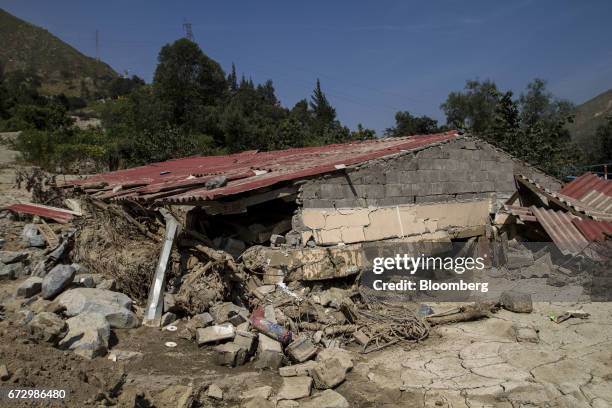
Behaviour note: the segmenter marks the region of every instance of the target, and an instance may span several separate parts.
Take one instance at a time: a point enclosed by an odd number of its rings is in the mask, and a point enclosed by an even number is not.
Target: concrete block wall
[[[558,190],[561,185],[557,180],[517,160],[484,142],[469,138],[461,138],[439,145],[389,158],[374,160],[355,168],[310,180],[301,186],[300,199],[304,208],[353,208],[373,206],[389,206],[407,204],[470,200],[489,197],[494,195],[500,200],[508,197],[515,191],[514,174],[523,174],[554,190]]]

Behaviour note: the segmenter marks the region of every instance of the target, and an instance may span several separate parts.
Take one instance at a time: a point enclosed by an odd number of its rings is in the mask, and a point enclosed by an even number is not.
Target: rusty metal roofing
[[[576,255],[580,253],[589,246],[589,242],[576,227],[572,221],[576,218],[565,212],[545,209],[532,206],[530,209],[544,229],[563,255]]]
[[[578,199],[582,199],[590,193],[594,192],[598,192],[610,197],[612,197],[612,180],[607,180],[597,176],[597,175],[591,173],[587,173],[564,185],[560,191],[560,193],[566,196]]]
[[[41,217],[53,220],[59,223],[66,223],[71,221],[77,213],[72,211],[33,203],[24,203],[20,204],[14,204],[3,208],[16,213],[24,214],[37,215]]]
[[[590,220],[588,219],[574,219],[573,222],[574,224],[580,231],[585,238],[590,241],[603,241],[607,239],[606,234],[612,235],[612,222]]]
[[[93,194],[102,199],[127,199],[159,203],[194,204],[208,200],[214,200],[271,186],[282,182],[300,179],[336,171],[346,166],[357,165],[370,160],[431,146],[449,141],[459,136],[455,130],[446,133],[394,138],[386,138],[367,141],[316,147],[296,148],[266,152],[250,151],[223,156],[192,157],[151,164],[134,168],[96,175],[82,180],[72,180],[65,187],[80,187],[87,193]],[[204,184],[217,176],[226,176],[227,184],[217,188],[209,189]]]

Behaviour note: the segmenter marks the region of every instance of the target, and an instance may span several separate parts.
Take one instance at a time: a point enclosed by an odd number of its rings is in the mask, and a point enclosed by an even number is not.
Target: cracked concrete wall
[[[464,229],[470,227],[484,226],[489,223],[489,214],[491,206],[491,200],[476,200],[467,202],[455,202],[362,208],[344,209],[329,208],[325,209],[307,208],[302,210],[300,227],[302,236],[302,242],[306,242],[312,237],[317,245],[332,245],[342,242],[346,244],[415,236],[443,231],[455,228]]]
[[[341,173],[333,174],[310,180],[301,186],[299,199],[304,208],[363,208],[371,206],[390,206],[420,203],[458,201],[488,198],[494,194],[499,204],[509,197],[515,191],[514,174],[522,174],[536,180],[541,184],[553,190],[557,190],[562,186],[559,181],[495,148],[486,142],[470,138],[461,138],[436,146],[429,147],[415,152],[407,152],[403,155],[371,161],[355,168],[350,168]]]

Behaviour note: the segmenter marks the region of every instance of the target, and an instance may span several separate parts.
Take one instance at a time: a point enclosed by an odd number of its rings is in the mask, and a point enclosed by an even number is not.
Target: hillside
[[[606,120],[612,113],[612,89],[611,89],[576,107],[574,123],[568,126],[574,140],[588,152],[592,149],[594,145],[593,140],[596,130],[600,125],[604,124]]]
[[[31,24],[12,15],[0,8],[0,64],[4,67],[4,71],[8,72],[20,70],[37,74],[41,82],[40,92],[46,94],[55,94],[64,93],[68,96],[94,97],[97,93],[104,89],[109,81],[119,75],[108,65],[86,56],[44,29]]]

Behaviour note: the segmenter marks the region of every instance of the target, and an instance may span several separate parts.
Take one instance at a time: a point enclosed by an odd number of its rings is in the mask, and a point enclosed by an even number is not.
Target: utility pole
[[[192,24],[185,19],[183,24],[183,28],[185,31],[185,37],[191,41],[194,41],[194,38],[192,30]]]
[[[100,61],[99,48],[99,32],[96,28],[95,34],[95,38],[96,54],[96,58],[99,62]]]

